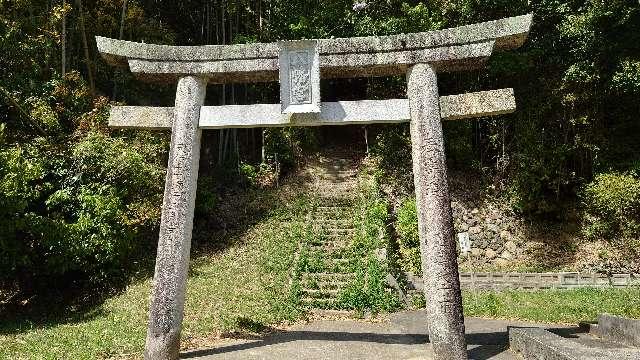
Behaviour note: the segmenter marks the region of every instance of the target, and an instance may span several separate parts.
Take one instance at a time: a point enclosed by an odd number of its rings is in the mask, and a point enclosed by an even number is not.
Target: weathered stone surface
[[[405,51],[348,54],[320,55],[319,62],[321,77],[326,78],[347,77],[386,76],[402,74],[413,64],[425,62],[431,63],[439,72],[466,70],[482,67],[492,53],[494,46],[494,40],[484,42],[454,46]],[[278,79],[279,64],[278,59],[249,59],[202,61],[189,61],[132,59],[128,60],[129,68],[139,79],[155,82],[170,82],[179,77],[189,75],[195,75],[206,76],[209,83],[251,82],[274,81]]]
[[[410,121],[409,99],[390,99],[388,100],[373,100],[324,102],[320,104],[320,113],[296,114],[281,114],[281,104],[230,105],[218,106],[205,106],[201,107],[200,127],[205,129],[261,127],[300,126],[345,125],[356,124],[395,123]],[[113,106],[110,111],[109,126],[120,128],[170,129],[173,119],[173,108],[122,106]],[[456,112],[450,108],[457,105],[448,100],[452,96],[442,96],[440,100],[440,107],[443,120],[449,120],[446,114],[451,114]],[[469,113],[466,117],[477,116],[487,116],[497,110],[489,108],[486,104],[477,109],[467,107]],[[485,93],[482,97],[489,98],[495,91],[455,95],[456,98],[475,98]],[[482,113],[483,109],[489,113]]]
[[[600,337],[613,341],[632,346],[640,347],[640,320],[634,319],[630,319],[607,314],[601,314],[598,318],[598,325],[592,328],[591,332]]]
[[[412,146],[413,169],[416,194],[421,255],[427,303],[427,314],[430,336],[436,360],[450,360],[467,359],[462,303],[458,273],[456,246],[454,238],[452,214],[447,179],[442,126],[440,115],[437,78],[436,71],[429,64],[417,64],[408,73],[408,91],[411,113],[410,127]]]
[[[317,41],[311,40],[303,40],[301,41],[292,41],[280,42],[279,67],[280,96],[282,108],[282,113],[320,113],[320,79],[319,56],[317,46]]]
[[[508,251],[504,251],[503,253],[502,251],[501,258],[502,258],[506,260],[511,260],[513,259],[513,255]]]
[[[325,55],[320,56],[321,74],[323,78],[380,76],[398,75],[407,71],[410,66],[419,63],[430,63],[437,72],[448,72],[475,69],[483,67],[493,51],[495,43],[492,39],[491,41],[447,47],[431,48],[419,50],[347,54]]]
[[[209,83],[248,83],[277,81],[278,77],[278,58],[270,58],[268,59],[246,59],[211,61],[165,61],[141,59],[129,59],[128,62],[130,71],[140,80],[158,83],[173,83],[180,77],[192,75],[196,75],[205,77]]]
[[[435,31],[399,35],[328,39],[318,39],[318,50],[321,55],[332,54],[386,52],[424,49],[495,40],[497,49],[505,50],[519,47],[524,43],[532,23],[532,14]],[[111,65],[127,66],[127,59],[136,59],[170,61],[208,61],[250,59],[277,59],[279,52],[278,43],[265,43],[230,45],[173,46],[138,43],[96,36],[96,41],[98,48],[102,55]]]
[[[591,347],[584,346],[571,340],[552,333],[542,328],[527,328],[509,327],[508,331],[509,335],[509,342],[511,350],[520,353],[525,360],[626,360],[637,359],[640,354],[638,350],[616,348],[610,349]]]
[[[153,107],[131,106],[112,106],[110,109],[109,126],[116,128],[142,128],[150,130],[157,130],[170,129],[172,125],[175,111],[173,107]]]
[[[175,104],[175,119],[172,129],[172,134],[161,220],[155,271],[149,315],[149,323],[144,358],[156,360],[172,360],[178,358],[181,327],[183,316],[186,280],[190,254],[194,210],[198,172],[201,131],[198,126],[201,106],[204,102],[206,87],[206,80],[195,77],[184,77],[178,83]]]
[[[520,16],[435,31],[374,37],[361,37],[330,39],[320,40],[320,54],[327,54],[365,52],[422,49],[490,40],[496,39],[496,49],[505,50],[519,48],[526,39],[532,23],[532,14]]]
[[[320,113],[292,114],[282,114],[280,104],[235,105],[208,107],[203,107],[202,112],[200,126],[206,129],[224,128],[231,127],[235,128],[256,127],[307,126],[340,125],[378,123],[395,123],[406,122],[408,118],[408,101],[404,99],[392,99],[383,101],[369,100],[356,101],[322,102],[320,108]]]
[[[464,119],[468,118],[481,116],[491,116],[510,113],[516,110],[516,104],[513,89],[503,89],[472,94],[457,95],[442,97],[440,102],[447,104],[441,109],[442,117],[451,120]]]

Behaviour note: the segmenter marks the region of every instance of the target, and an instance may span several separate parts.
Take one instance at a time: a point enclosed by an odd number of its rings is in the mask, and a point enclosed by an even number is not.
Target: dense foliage
[[[617,239],[631,242],[631,245],[637,248],[640,244],[640,179],[629,174],[605,173],[596,176],[595,180],[586,186],[582,195],[585,208],[585,220],[584,233],[591,238]]]
[[[167,148],[167,137],[143,132],[109,131],[105,126],[108,101],[169,106],[172,101],[172,87],[141,84],[123,70],[110,67],[98,57],[93,35],[164,44],[219,44],[301,38],[377,35],[430,30],[534,12],[534,27],[527,43],[521,50],[495,55],[486,70],[440,76],[442,94],[513,86],[518,100],[518,110],[514,115],[445,125],[450,166],[480,170],[525,214],[557,215],[581,193],[590,220],[585,222],[594,236],[637,236],[638,212],[635,192],[640,151],[640,121],[640,7],[636,0],[533,0],[447,1],[374,0],[355,3],[351,0],[315,1],[209,0],[203,1],[129,0],[24,0],[0,3],[0,171],[0,282],[17,281],[22,286],[56,275],[97,280],[123,272],[138,247],[153,244],[158,218]],[[255,183],[261,170],[292,166],[300,159],[300,151],[315,141],[310,131],[273,130],[265,133],[246,129],[211,132],[203,148],[203,175],[212,167],[229,166]],[[375,148],[383,169],[409,194],[411,189],[408,127],[372,129],[379,140]],[[385,98],[404,96],[404,80],[399,78],[323,83],[323,97]],[[208,103],[276,102],[278,89],[271,85],[210,86]],[[621,200],[635,211],[620,213]],[[201,192],[208,203],[216,199]]]

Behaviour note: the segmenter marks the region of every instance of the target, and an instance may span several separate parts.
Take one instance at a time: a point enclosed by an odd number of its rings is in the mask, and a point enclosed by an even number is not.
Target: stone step
[[[354,316],[354,312],[346,310],[324,309],[313,309],[309,311],[311,316],[317,318],[349,318]]]
[[[341,188],[339,187],[345,188],[349,187],[350,188],[357,188],[360,184],[357,178],[353,177],[344,178],[335,177],[337,178],[317,178],[314,184],[317,186],[325,186],[335,188]]]
[[[321,231],[325,233],[330,232],[339,232],[345,230],[354,231],[356,230],[355,226],[352,225],[347,223],[340,223],[334,222],[336,223],[315,223],[314,229],[317,231]],[[349,221],[347,220],[341,220],[344,221]]]
[[[320,236],[333,237],[349,237],[353,236],[356,232],[356,229],[322,229],[320,233],[322,235]]]
[[[355,200],[359,195],[358,191],[356,189],[344,190],[340,191],[338,190],[328,189],[319,189],[315,191],[314,195],[318,197],[324,204],[341,205],[346,205],[350,206],[354,204]]]
[[[302,281],[301,284],[304,289],[309,289],[330,290],[337,290],[345,288],[349,283],[348,281],[316,281],[308,279],[307,281]]]
[[[328,272],[341,273],[349,273],[351,270],[349,266],[350,264],[350,260],[346,258],[338,257],[332,258],[330,257],[325,259],[325,265],[328,271]]]
[[[314,243],[310,244],[310,247],[315,250],[322,249],[330,251],[342,250],[346,250],[347,246],[346,242],[324,242],[322,243]]]
[[[348,221],[351,221],[354,215],[346,212],[342,214],[337,213],[333,214],[326,213],[328,214],[314,214],[309,217],[309,221],[313,224],[314,221],[319,219],[326,220]],[[355,224],[351,224],[352,227]],[[330,223],[325,223],[328,224]]]
[[[306,288],[301,291],[307,296],[304,297],[307,297],[317,299],[327,299],[334,298],[339,294],[340,290],[338,289],[316,289]]]
[[[323,261],[328,262],[336,259],[340,259],[345,257],[345,252],[346,252],[344,248],[335,247],[321,246],[313,246],[309,249],[314,253],[319,254],[322,258]],[[326,265],[333,265],[332,263]]]
[[[344,174],[346,175],[341,175],[336,177],[328,176],[322,176],[317,179],[315,183],[326,184],[351,186],[355,187],[358,186],[359,182],[356,175],[348,175]]]
[[[321,245],[326,244],[333,245],[331,244],[339,245],[337,244],[347,245],[349,242],[343,234],[331,233],[320,233],[317,237],[307,243],[310,245]]]
[[[353,220],[351,219],[337,218],[319,218],[315,219],[312,219],[312,224],[325,225],[329,224],[342,225],[349,225],[347,226],[353,225]]]
[[[315,190],[315,195],[325,198],[346,198],[350,199],[354,197],[359,195],[357,186],[337,186],[333,184],[320,184]]]
[[[333,229],[337,228],[342,229],[355,229],[355,225],[351,219],[343,218],[336,218],[332,219],[322,218],[323,219],[317,218],[319,219],[311,219],[311,225],[316,229],[322,230],[323,229]]]
[[[309,277],[318,279],[322,279],[322,281],[330,281],[330,279],[340,279],[343,281],[347,281],[351,279],[354,275],[350,273],[328,273],[324,272],[326,273],[304,273],[302,276],[304,280],[305,277]]]
[[[350,212],[354,211],[353,206],[350,204],[333,204],[324,202],[325,205],[323,205],[316,207],[312,213],[325,213],[346,212]]]
[[[320,299],[308,297],[303,297],[301,300],[304,306],[311,308],[324,309],[335,309],[338,305],[337,299],[333,298]]]
[[[345,183],[358,184],[359,182],[357,177],[357,173],[343,172],[344,173],[328,174],[319,174],[315,181],[322,182],[335,182],[336,184]]]
[[[318,219],[339,220],[346,220],[353,219],[358,213],[350,207],[346,207],[344,208],[320,209],[315,211],[311,213],[310,218],[311,221]]]

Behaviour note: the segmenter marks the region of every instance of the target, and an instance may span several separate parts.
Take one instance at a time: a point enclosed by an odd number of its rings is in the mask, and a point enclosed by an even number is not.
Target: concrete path
[[[181,359],[314,359],[432,359],[430,347],[429,347],[424,311],[407,311],[392,314],[379,322],[372,322],[352,320],[322,320],[294,326],[287,330],[270,334],[259,340],[230,340],[214,348],[194,351],[182,354]],[[518,359],[508,349],[507,326],[538,326],[550,328],[561,328],[569,333],[575,329],[564,326],[547,326],[540,324],[471,318],[466,318],[467,341],[470,359],[478,360],[493,359],[497,360]]]

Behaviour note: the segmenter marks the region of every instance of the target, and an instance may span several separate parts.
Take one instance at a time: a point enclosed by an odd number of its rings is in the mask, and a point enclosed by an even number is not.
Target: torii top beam
[[[455,71],[482,67],[494,49],[503,50],[519,48],[524,42],[532,25],[532,14],[520,16],[436,31],[386,36],[327,39],[317,39],[317,47],[320,58],[320,70],[322,78],[369,76],[383,76],[403,74],[412,64],[428,62],[439,71]],[[205,76],[210,83],[277,81],[278,77],[278,56],[281,46],[277,43],[263,43],[232,45],[172,46],[139,43],[100,37],[96,37],[98,48],[104,59],[112,65],[127,66],[138,78],[149,81],[174,82],[181,76],[190,75]]]

